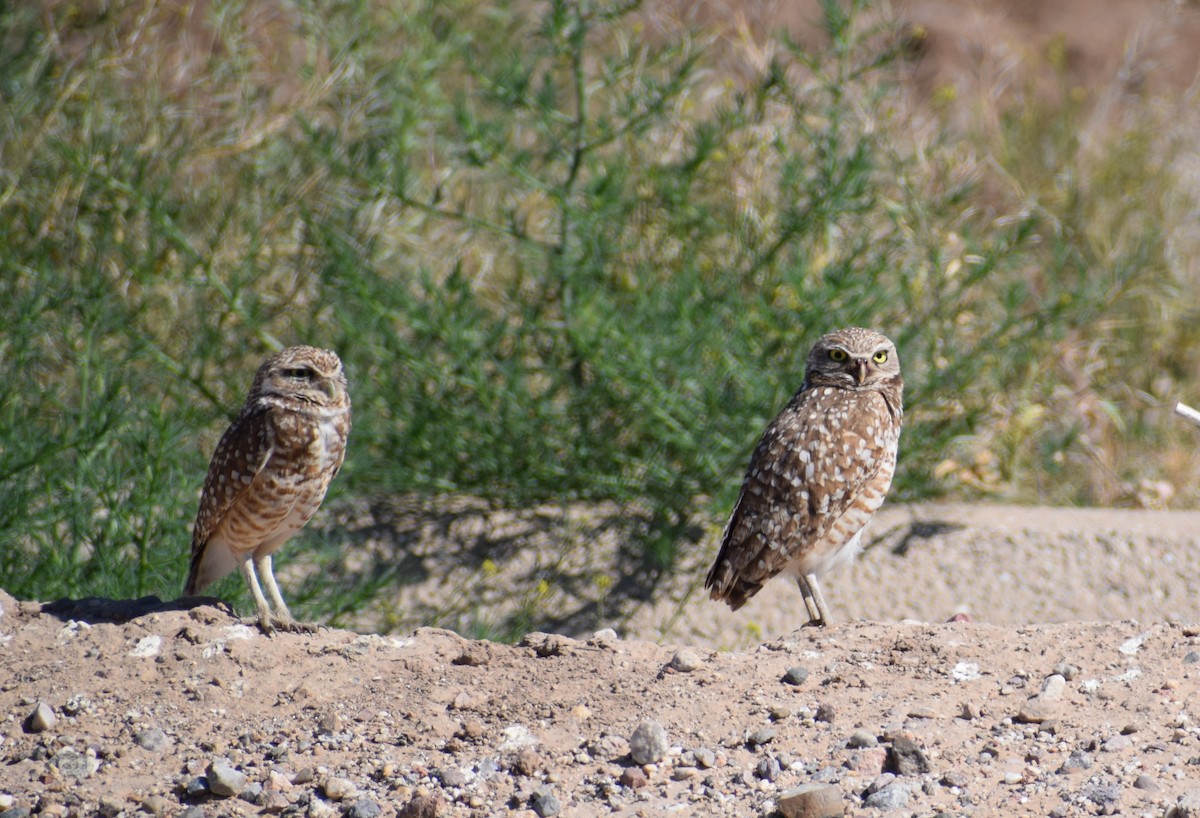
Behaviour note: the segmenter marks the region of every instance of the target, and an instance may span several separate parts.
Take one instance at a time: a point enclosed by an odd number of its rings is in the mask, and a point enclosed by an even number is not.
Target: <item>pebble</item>
[[[1065,662],[1061,662],[1054,668],[1054,673],[1063,677],[1065,681],[1072,681],[1080,674],[1080,668],[1072,664]]]
[[[1017,785],[1022,783],[1024,779],[1021,773],[1013,771],[1010,771],[1005,773],[1003,778],[1005,783],[1009,785]]]
[[[465,787],[468,783],[468,777],[465,771],[457,767],[447,767],[439,769],[436,773],[436,777],[444,787],[453,788],[460,788]]]
[[[868,794],[864,802],[867,807],[875,808],[887,811],[901,808],[907,805],[910,797],[910,791],[906,783],[894,781],[869,794]]]
[[[1078,750],[1072,752],[1061,766],[1057,772],[1062,773],[1068,773],[1075,770],[1082,770],[1089,769],[1093,764],[1093,760],[1090,754],[1084,751]]]
[[[342,777],[331,776],[326,779],[322,786],[322,791],[326,798],[335,801],[347,800],[357,795],[357,786],[351,781]],[[461,785],[447,784],[447,786],[463,786]],[[467,783],[464,776],[463,784]]]
[[[781,721],[790,717],[793,713],[793,709],[785,705],[781,705],[777,704],[772,706],[769,711],[770,718],[774,721]]]
[[[526,747],[519,752],[513,764],[513,770],[524,776],[532,776],[539,770],[542,765],[542,760],[538,752],[532,747]]]
[[[698,652],[690,648],[680,648],[673,656],[668,666],[675,671],[687,673],[697,670],[704,663]]]
[[[716,754],[710,750],[705,748],[695,749],[693,754],[697,764],[700,768],[707,769],[713,768],[716,764]]]
[[[206,814],[204,808],[199,805],[193,805],[186,808],[180,813],[179,818],[206,818]]]
[[[848,769],[857,774],[867,776],[876,776],[883,772],[887,761],[888,751],[883,748],[875,747],[852,752],[847,762]]]
[[[154,794],[149,796],[142,800],[139,807],[141,811],[157,816],[162,815],[169,811],[171,803],[168,799],[161,795]]]
[[[0,811],[0,818],[29,818],[31,811],[29,808],[21,807],[13,807]]]
[[[1183,660],[1186,663],[1196,663],[1200,662],[1200,652],[1194,651],[1189,651],[1185,656]]]
[[[878,745],[877,737],[873,734],[864,730],[858,730],[851,734],[846,744],[850,748],[857,749],[872,748]]]
[[[549,788],[541,788],[532,795],[529,802],[530,806],[539,817],[543,818],[548,818],[559,814],[561,807],[560,801]]]
[[[188,780],[184,788],[185,796],[188,799],[194,799],[205,795],[209,792],[209,788],[207,779],[199,775]]]
[[[57,720],[51,707],[45,701],[39,701],[33,711],[27,716],[26,723],[26,728],[28,732],[34,733],[43,732],[54,727]]]
[[[382,812],[381,807],[371,799],[363,798],[356,801],[345,813],[345,818],[377,818]]]
[[[306,812],[307,818],[334,818],[338,815],[337,810],[325,801],[317,797],[313,797],[309,802]]]
[[[684,781],[698,775],[699,771],[696,767],[686,766],[678,766],[673,769],[671,773],[671,779],[675,781]]]
[[[1140,774],[1135,780],[1132,786],[1136,789],[1153,792],[1161,790],[1158,784],[1154,777],[1144,774]]]
[[[966,774],[958,771],[947,771],[940,779],[940,783],[944,786],[949,788],[956,787],[962,789],[968,786],[970,779]]]
[[[668,737],[664,728],[658,722],[647,720],[640,724],[629,738],[630,754],[636,764],[641,765],[656,763],[664,757],[669,747]]]
[[[247,784],[247,778],[245,774],[237,770],[225,759],[215,759],[209,763],[206,772],[208,789],[212,794],[222,797],[238,796]]]
[[[639,767],[629,767],[624,769],[620,775],[619,780],[622,785],[631,789],[639,789],[646,786],[650,782],[644,771]]]
[[[775,729],[768,727],[764,727],[750,733],[747,737],[746,742],[753,746],[761,746],[769,743],[775,738],[776,734]]]
[[[80,780],[87,778],[91,772],[91,761],[87,756],[70,748],[63,748],[54,755],[52,763],[64,777]]]
[[[756,766],[755,771],[755,775],[760,779],[772,782],[777,780],[781,772],[780,764],[776,758],[769,756],[760,760]]]
[[[835,709],[832,704],[826,703],[821,703],[818,706],[814,717],[815,721],[833,723],[836,714]]]
[[[913,740],[903,737],[897,737],[893,742],[888,754],[887,768],[900,776],[915,776],[930,772],[931,768],[928,759],[919,746]]]
[[[160,752],[166,749],[171,742],[163,730],[155,728],[141,730],[134,734],[134,741],[136,745],[151,752]]]
[[[785,673],[782,680],[785,683],[796,686],[800,686],[807,680],[809,673],[807,669],[802,666],[795,666],[788,669]]]
[[[844,815],[841,793],[838,787],[826,784],[805,784],[782,793],[776,802],[777,811],[785,818],[839,818]]]
[[[1130,748],[1133,744],[1133,740],[1126,735],[1116,735],[1105,740],[1101,746],[1101,750],[1105,752],[1118,752]]]
[[[408,802],[397,811],[397,818],[436,818],[443,812],[444,802],[440,796],[423,793],[417,793]]]

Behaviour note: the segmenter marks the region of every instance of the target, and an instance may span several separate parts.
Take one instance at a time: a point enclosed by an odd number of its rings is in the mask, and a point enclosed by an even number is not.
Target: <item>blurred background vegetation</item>
[[[806,348],[828,329],[857,323],[888,331],[902,352],[908,413],[893,501],[946,497],[1063,504],[1194,507],[1199,496],[1194,434],[1169,418],[1175,399],[1200,401],[1200,279],[1195,125],[1157,97],[1127,92],[1113,105],[1071,85],[1053,48],[1040,56],[1041,87],[913,90],[925,34],[869,2],[825,2],[804,45],[764,26],[717,34],[666,19],[665,5],[613,2],[157,2],[122,1],[0,5],[0,587],[20,597],[175,595],[185,571],[192,519],[209,456],[263,357],[283,344],[310,343],[338,350],[347,366],[355,409],[350,454],[328,504],[401,493],[474,496],[498,506],[611,501],[645,516],[635,535],[648,563],[669,571],[689,524],[721,525],[757,435],[800,383]],[[349,611],[386,589],[386,577],[337,596],[302,594],[307,615]],[[301,536],[342,547],[342,538],[315,530]]]

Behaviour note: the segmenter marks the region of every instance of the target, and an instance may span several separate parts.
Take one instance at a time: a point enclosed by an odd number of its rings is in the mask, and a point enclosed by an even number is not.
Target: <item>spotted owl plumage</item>
[[[307,523],[319,507],[332,480],[342,466],[351,420],[347,384],[341,361],[334,352],[308,346],[294,346],[270,356],[258,370],[244,405],[218,444],[208,470],[193,531],[190,568],[183,594],[191,597],[238,568],[243,574],[254,598],[260,627],[269,633],[276,626],[288,629],[306,629],[295,622],[282,598],[272,572],[271,555]],[[273,614],[257,580],[260,574],[275,607]]]
[[[705,581],[712,597],[737,610],[770,579],[779,574],[795,576],[813,624],[826,625],[829,614],[816,579],[834,566],[849,562],[859,552],[862,531],[883,502],[895,470],[902,419],[903,385],[895,345],[885,336],[869,329],[847,328],[822,336],[809,352],[804,382],[785,408],[768,426],[753,454],[739,496],[723,534],[720,552]]]

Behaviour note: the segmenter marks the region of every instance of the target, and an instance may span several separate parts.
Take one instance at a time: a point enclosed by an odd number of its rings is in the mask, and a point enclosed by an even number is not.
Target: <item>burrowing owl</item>
[[[272,554],[307,523],[319,507],[331,481],[342,465],[350,425],[350,401],[341,361],[334,352],[307,346],[294,346],[272,355],[260,366],[241,411],[220,440],[208,470],[194,527],[190,568],[183,595],[193,596],[239,567],[254,597],[260,629],[269,633],[277,626],[287,630],[309,630],[295,621],[283,600],[272,571]],[[261,576],[276,610],[272,613],[254,570]]]
[[[768,580],[781,572],[797,578],[811,623],[824,626],[830,617],[816,578],[836,565],[850,562],[860,549],[859,541],[864,528],[883,501],[893,477],[902,418],[902,382],[896,348],[886,336],[864,328],[848,328],[820,337],[808,355],[805,380],[784,410],[771,422],[753,453],[739,497],[724,532],[720,552],[705,581],[713,599],[723,600],[736,611]]]

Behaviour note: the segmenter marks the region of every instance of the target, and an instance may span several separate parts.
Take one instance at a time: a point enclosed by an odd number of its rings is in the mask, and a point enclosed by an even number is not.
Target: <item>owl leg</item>
[[[239,563],[239,568],[249,587],[255,602],[259,627],[266,634],[270,635],[274,629],[272,624],[270,608],[258,581],[251,556],[247,554],[247,557]],[[267,576],[271,578],[271,586],[275,585],[273,578],[268,571]]]
[[[312,632],[314,627],[306,624],[297,622],[294,618],[286,604],[273,574],[272,557],[268,554],[254,559],[258,572],[262,577],[268,593],[274,605],[275,613],[270,619],[272,625],[284,630],[294,632]]]
[[[803,596],[810,617],[809,624],[817,626],[826,626],[830,620],[829,610],[825,601],[815,574],[811,573],[797,577],[797,581]]]

